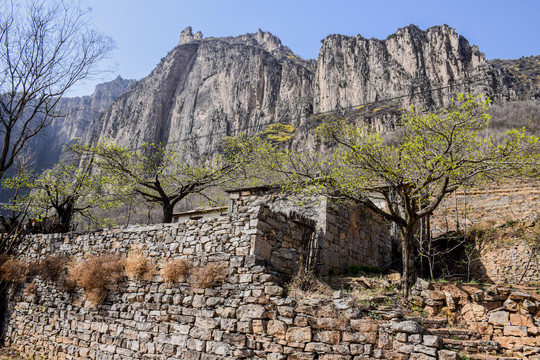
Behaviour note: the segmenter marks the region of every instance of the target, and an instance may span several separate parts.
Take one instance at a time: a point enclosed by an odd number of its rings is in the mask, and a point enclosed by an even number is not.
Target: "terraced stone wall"
[[[485,241],[477,244],[477,256],[475,260],[472,264],[472,273],[475,278],[499,284],[527,284],[540,282],[540,271],[538,251],[534,242],[528,242],[523,239],[511,239],[503,243],[502,241],[494,242]]]
[[[328,228],[299,211],[285,211],[285,200],[277,207],[278,201],[266,204],[250,198],[253,194],[240,194],[228,215],[180,223],[104,230],[90,233],[39,235],[32,236],[26,261],[39,260],[51,255],[65,255],[80,259],[95,255],[114,254],[127,255],[129,251],[138,250],[159,265],[152,280],[134,280],[124,277],[118,286],[110,291],[102,305],[92,306],[82,289],[64,290],[54,281],[36,275],[26,283],[11,285],[8,296],[8,317],[5,324],[5,343],[26,352],[45,358],[64,359],[228,359],[251,358],[280,359],[327,359],[386,358],[394,353],[405,359],[412,354],[438,356],[440,341],[429,335],[423,336],[423,328],[414,322],[403,322],[399,316],[382,322],[374,320],[350,298],[326,299],[300,304],[294,296],[289,296],[285,281],[316,251],[315,234],[319,228]],[[166,284],[158,269],[169,259],[186,258],[197,270],[209,263],[220,262],[228,269],[225,280],[209,287],[196,287],[191,284],[192,273],[178,283]],[[316,207],[307,208],[307,212],[318,213]],[[414,344],[407,347],[409,334]]]

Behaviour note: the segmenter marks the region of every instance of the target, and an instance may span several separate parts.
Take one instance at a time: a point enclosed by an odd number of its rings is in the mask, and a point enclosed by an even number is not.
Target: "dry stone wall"
[[[528,287],[515,288],[492,285],[490,287],[471,284],[432,284],[419,279],[415,287],[411,301],[418,306],[422,306],[427,314],[431,316],[440,315],[435,319],[424,320],[424,325],[429,328],[428,333],[442,337],[446,348],[469,353],[492,353],[498,355],[504,354],[524,359],[537,359],[540,352],[540,296],[537,292],[538,288]]]
[[[25,291],[29,284],[11,287],[9,293],[9,311],[5,329],[7,344],[26,352],[47,358],[64,359],[240,359],[321,359],[418,358],[427,359],[445,356],[439,337],[427,335],[418,323],[392,313],[384,320],[372,319],[367,309],[343,294],[328,299],[310,298],[301,301],[289,294],[282,280],[283,274],[292,274],[305,258],[307,241],[313,240],[314,229],[320,225],[298,212],[283,212],[260,203],[242,203],[252,195],[246,192],[235,199],[236,208],[230,215],[165,225],[104,230],[91,233],[36,235],[31,238],[32,246],[27,250],[28,260],[42,259],[50,255],[68,255],[78,259],[111,253],[125,255],[131,250],[138,250],[159,264],[171,259],[188,259],[196,269],[215,261],[226,265],[227,275],[224,281],[214,286],[203,288],[190,286],[190,276],[175,284],[167,284],[157,271],[151,280],[132,280],[125,277],[117,288],[110,292],[103,303],[94,307],[86,300],[83,290],[63,291],[56,283],[37,276],[32,279],[32,291]]]
[[[504,242],[500,241],[490,243],[488,240],[477,245],[476,258],[472,265],[472,271],[475,278],[499,284],[525,284],[529,283],[540,282],[540,269],[538,256],[538,252],[534,244],[529,243],[523,239],[511,239],[511,241]]]
[[[49,284],[39,280],[35,295],[23,295],[19,290],[12,302],[18,302],[12,309],[12,317],[8,331],[9,344],[27,353],[54,359],[235,359],[320,359],[331,360],[388,359],[457,359],[456,354],[442,349],[442,340],[437,336],[427,334],[418,322],[396,318],[389,320],[373,320],[347,297],[331,300],[311,299],[303,303],[296,302],[294,298],[287,296],[283,288],[273,281],[273,277],[255,265],[242,268],[231,268],[231,274],[223,284],[214,288],[190,290],[184,282],[169,288],[158,280],[143,282],[128,281],[108,297],[107,302],[97,308],[87,308],[82,302],[79,294],[64,294]]]
[[[370,210],[365,208],[341,205],[332,205],[326,213],[326,227],[323,241],[321,241],[320,271],[325,274],[332,272],[341,273],[348,271],[349,267],[361,265],[389,269],[392,261],[392,238],[389,224]]]
[[[304,231],[304,261],[309,264],[317,273],[324,274],[346,272],[350,266],[356,266],[360,265],[383,268],[388,268],[392,261],[392,238],[390,224],[368,209],[356,206],[330,203],[323,197],[292,198],[267,187],[241,189],[230,192],[229,212],[242,212],[263,205],[270,210],[281,214],[308,228],[313,227],[315,231],[312,238]]]

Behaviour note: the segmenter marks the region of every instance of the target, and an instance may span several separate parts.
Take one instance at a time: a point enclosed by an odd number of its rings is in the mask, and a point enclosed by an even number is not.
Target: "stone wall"
[[[256,226],[258,233],[254,246],[254,253],[258,261],[262,261],[273,269],[290,274],[296,273],[303,264],[307,264],[310,257],[310,249],[315,233],[315,222],[306,218],[294,214],[290,215],[279,212],[273,212],[269,207],[262,205],[256,222]]]
[[[348,297],[326,300],[314,298],[302,303],[287,295],[283,287],[274,282],[272,276],[255,264],[236,268],[231,260],[230,275],[224,283],[211,289],[190,289],[186,282],[169,287],[157,279],[145,282],[125,281],[117,291],[110,294],[105,303],[95,308],[86,307],[80,293],[67,294],[60,291],[54,285],[38,280],[35,295],[25,295],[20,289],[11,301],[11,318],[7,334],[8,344],[26,353],[52,359],[197,359],[279,359],[302,360],[323,359],[327,360],[392,359],[457,359],[456,354],[441,349],[443,341],[437,336],[427,334],[418,322],[396,318],[388,320],[374,320]]]
[[[320,256],[321,267],[320,272],[325,274],[330,272],[341,273],[345,272],[352,266],[368,266],[389,269],[392,261],[392,244],[390,232],[390,224],[382,219],[370,210],[357,206],[331,205],[326,213],[326,227],[324,235],[324,241],[320,242],[322,248]]]
[[[229,212],[246,211],[263,204],[273,211],[283,214],[291,219],[295,219],[307,226],[315,228],[315,234],[305,252],[306,260],[316,272],[322,274],[347,272],[350,266],[369,266],[389,269],[392,259],[392,245],[391,226],[372,211],[362,207],[342,204],[334,204],[322,197],[310,197],[296,198],[288,196],[267,187],[258,187],[235,190],[230,192]]]
[[[323,201],[302,207],[278,194],[256,194],[252,191],[231,193],[230,213],[226,216],[167,224],[112,229],[86,233],[35,235],[29,239],[31,245],[25,252],[27,261],[41,260],[51,255],[64,255],[79,259],[108,254],[126,255],[133,250],[139,251],[159,265],[152,280],[134,280],[124,277],[118,287],[110,291],[103,303],[95,307],[87,300],[82,289],[64,290],[55,282],[36,275],[25,284],[15,284],[10,287],[5,332],[7,344],[26,352],[47,358],[68,359],[227,359],[250,358],[281,359],[322,359],[399,358],[437,356],[441,344],[435,336],[423,335],[423,328],[415,322],[403,321],[398,315],[386,321],[372,320],[368,312],[351,298],[339,296],[334,300],[315,298],[301,304],[294,296],[289,296],[282,282],[283,274],[292,275],[301,265],[314,259],[330,261],[342,250],[350,252],[340,255],[351,258],[365,251],[372,251],[376,260],[379,255],[373,247],[365,246],[354,250],[343,244],[348,238],[373,233],[358,228],[367,218],[365,214],[338,216],[327,215],[329,206]],[[208,288],[195,287],[190,283],[193,273],[178,283],[166,284],[158,269],[167,261],[179,258],[187,259],[197,270],[209,263],[218,262],[226,266],[227,275],[224,281]],[[364,240],[378,241],[374,234]],[[367,252],[364,260],[370,261]]]
[[[498,241],[495,242],[485,241],[477,245],[476,258],[472,265],[473,277],[477,279],[492,282],[496,284],[524,284],[536,282],[540,282],[540,267],[538,253],[533,251],[530,244],[523,239],[513,238],[506,242]]]
[[[428,315],[441,314],[437,319],[430,319],[423,322],[426,327],[432,327],[426,332],[442,337],[446,348],[474,353],[482,353],[486,352],[521,358],[536,358],[540,352],[540,296],[537,288],[529,287],[521,287],[483,286],[471,284],[447,284],[441,283],[431,284],[420,279],[413,290],[414,295],[411,300],[418,306],[423,306]]]

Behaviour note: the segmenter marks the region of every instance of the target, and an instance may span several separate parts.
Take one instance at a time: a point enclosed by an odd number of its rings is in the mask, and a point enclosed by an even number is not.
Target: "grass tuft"
[[[155,274],[156,270],[156,264],[141,251],[140,250],[136,250],[130,252],[125,260],[125,271],[127,276],[132,279],[137,280],[151,280]]]
[[[37,268],[37,274],[41,276],[48,281],[56,281],[61,282],[65,276],[69,260],[66,256],[58,255],[51,255],[43,259],[39,264]]]
[[[14,283],[23,283],[26,281],[28,273],[28,265],[25,261],[18,259],[9,257],[4,259],[6,260],[0,265],[0,279],[7,282]]]
[[[71,282],[84,289],[87,300],[94,306],[103,303],[110,291],[115,289],[122,277],[124,272],[124,260],[117,255],[108,255],[94,256],[85,261],[80,261],[72,263],[68,272],[69,276],[67,281]]]
[[[170,284],[182,281],[185,281],[186,277],[189,272],[191,268],[191,264],[187,260],[179,258],[179,259],[170,260],[164,265],[161,271],[161,275],[166,282]]]
[[[226,263],[222,262],[212,262],[214,263],[209,263],[205,266],[192,269],[190,279],[190,285],[192,289],[202,289],[211,288],[223,282],[228,274],[228,267]]]
[[[325,298],[332,295],[333,291],[332,288],[325,282],[311,271],[307,271],[302,267],[292,278],[287,287],[290,295],[291,295],[299,301],[302,301],[312,297]]]

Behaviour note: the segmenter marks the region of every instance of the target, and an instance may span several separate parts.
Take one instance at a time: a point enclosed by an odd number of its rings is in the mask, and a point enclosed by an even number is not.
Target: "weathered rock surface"
[[[340,35],[332,35],[323,40],[317,66],[315,112],[322,112],[355,106],[384,99],[400,97],[407,94],[416,93],[413,97],[405,98],[407,103],[415,103],[419,101],[424,105],[442,105],[448,102],[449,96],[457,90],[463,91],[460,84],[466,79],[475,81],[482,76],[487,64],[483,55],[475,45],[471,47],[465,38],[457,35],[455,30],[446,25],[433,27],[423,31],[412,25],[399,30],[385,40],[366,39],[359,35],[355,37]],[[444,88],[430,92],[432,88]]]
[[[433,27],[424,31],[411,24],[383,40],[337,35],[331,35],[323,40],[318,61],[301,59],[270,33],[261,31],[236,37],[204,38],[200,32],[193,34],[190,27],[183,31],[178,45],[161,62],[148,77],[138,82],[112,105],[84,136],[85,141],[111,140],[128,147],[136,147],[143,142],[155,142],[174,143],[193,159],[216,152],[223,137],[237,134],[242,131],[254,134],[265,129],[269,124],[279,122],[293,125],[297,130],[291,146],[307,147],[315,145],[311,132],[316,121],[312,121],[315,114],[347,110],[351,119],[372,118],[371,123],[381,130],[392,128],[403,106],[415,104],[427,107],[445,105],[458,91],[489,95],[498,100],[512,100],[538,97],[538,89],[531,84],[521,86],[519,77],[499,63],[489,63],[476,46],[470,46],[467,40],[447,25]],[[361,109],[363,104],[393,98],[395,103],[387,110],[378,105],[367,113]]]
[[[185,146],[194,158],[216,150],[220,139],[227,135],[237,134],[240,130],[254,132],[263,130],[267,124],[280,121],[297,125],[312,112],[311,105],[314,62],[302,60],[281,44],[280,40],[269,33],[260,31],[255,34],[247,34],[239,37],[201,39],[200,35],[192,35],[189,28],[182,33],[180,44],[169,53],[149,76],[136,84],[130,91],[120,98],[106,111],[99,124],[85,139],[89,141],[109,139],[127,147],[135,147],[146,141],[178,142],[178,147]]]
[[[31,150],[35,155],[35,167],[48,167],[57,162],[62,153],[63,146],[70,141],[81,136],[92,129],[95,125],[95,121],[103,111],[107,108],[134,83],[134,80],[127,80],[119,77],[112,81],[97,85],[93,94],[88,96],[78,97],[69,97],[61,99],[55,109],[55,113],[59,116],[51,120],[51,125],[45,128],[39,135],[32,139],[31,144]]]

